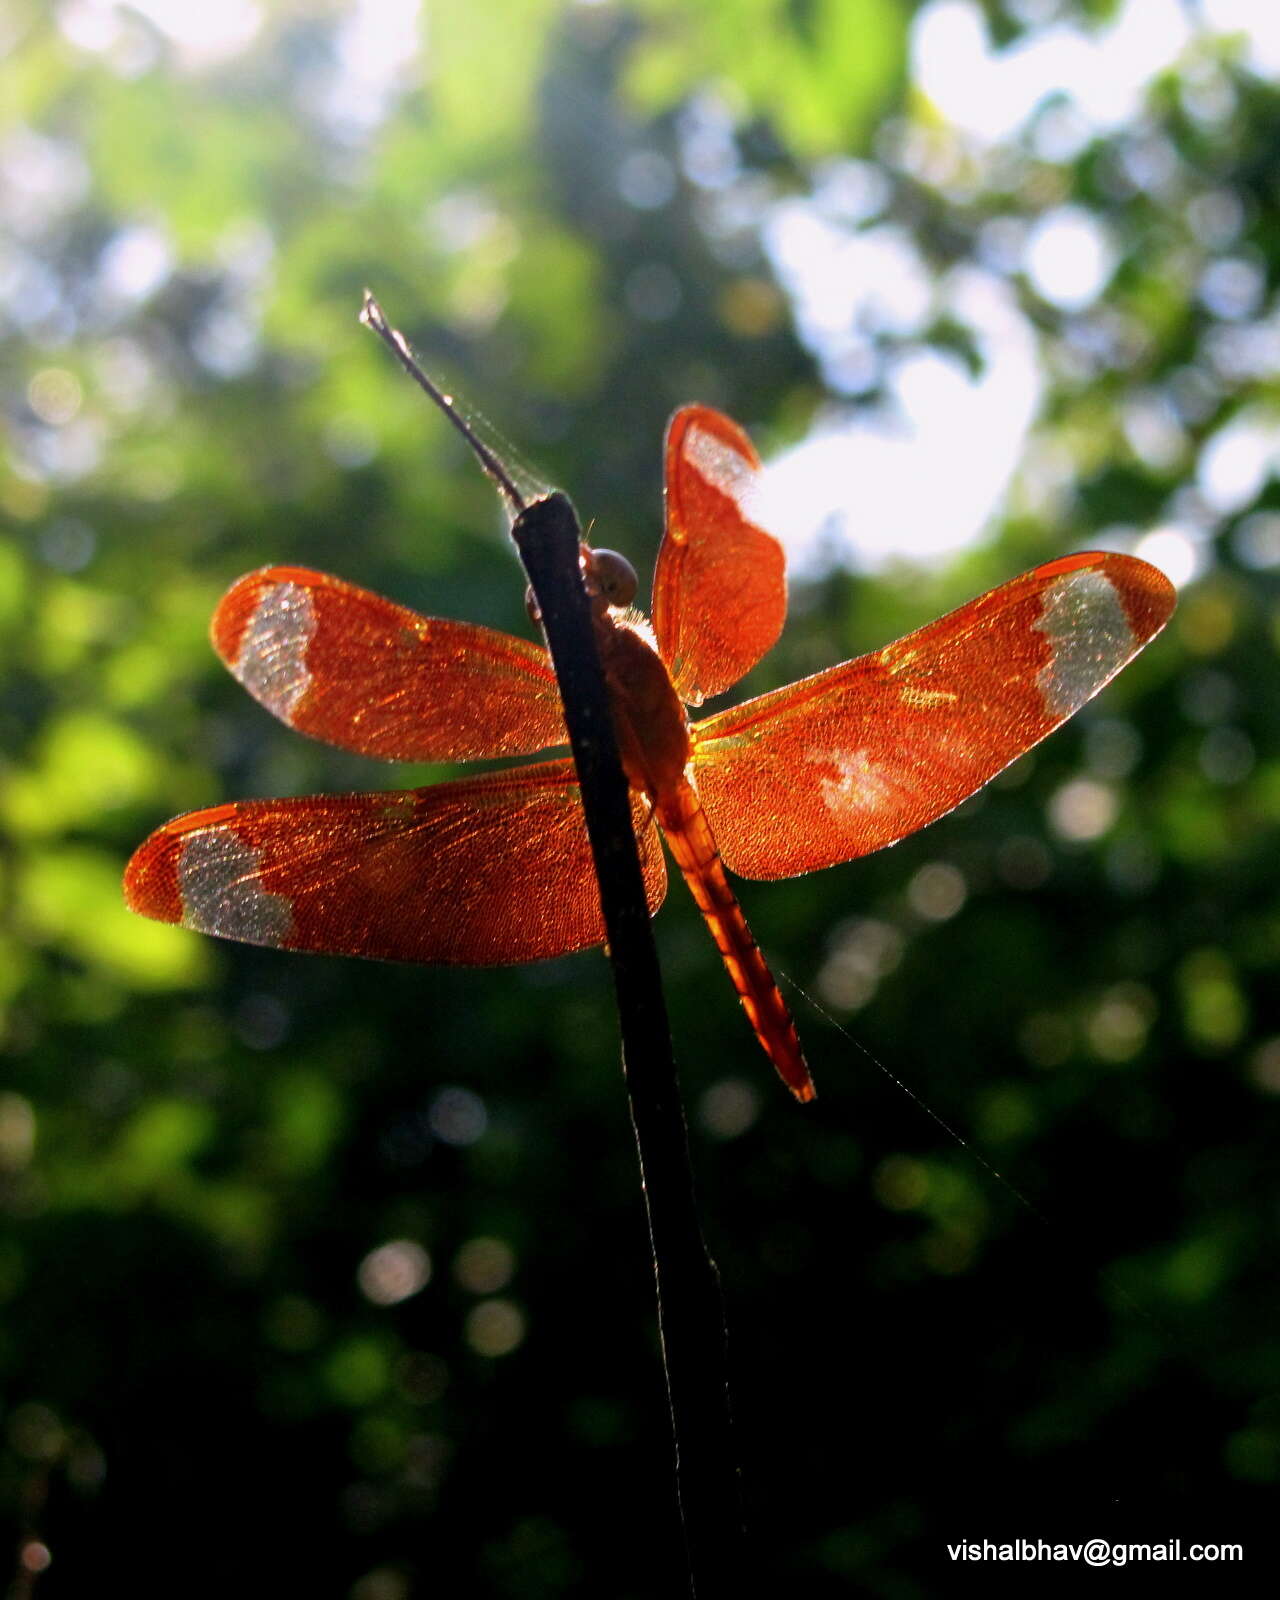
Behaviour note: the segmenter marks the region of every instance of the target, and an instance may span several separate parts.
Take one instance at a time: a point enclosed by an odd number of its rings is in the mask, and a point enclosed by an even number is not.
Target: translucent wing
[[[1143,562],[1119,555],[1092,553],[1064,558],[1029,572],[879,651],[843,664],[698,723],[693,730],[696,784],[727,866],[750,879],[784,878],[851,859],[893,843],[944,814],[1044,737],[1101,689],[1166,623],[1175,603],[1174,589],[1159,571]]]
[[[782,546],[750,519],[750,501],[760,462],[746,434],[728,418],[709,408],[694,406],[677,411],[669,426],[665,446],[666,526],[655,569],[652,620],[659,649],[683,701],[696,705],[736,683],[776,641],[785,619],[786,591]]]
[[[339,579],[301,568],[275,566],[240,578],[219,604],[211,628],[215,648],[239,681],[265,706],[293,729],[357,753],[393,760],[457,760],[526,754],[567,742],[554,674],[545,650],[523,640],[476,625],[428,618]]]
[[[555,956],[601,943],[604,937],[598,894],[573,762],[565,759],[415,790],[255,801],[220,806],[179,817],[152,834],[132,857],[125,875],[125,899],[131,909],[156,919],[259,945],[429,964],[502,965]],[[661,845],[645,804],[637,797],[632,804],[650,908],[655,912],[666,891]]]

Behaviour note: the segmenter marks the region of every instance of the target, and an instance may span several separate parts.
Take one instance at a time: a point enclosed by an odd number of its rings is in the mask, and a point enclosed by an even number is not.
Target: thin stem
[[[632,821],[629,791],[618,754],[607,687],[601,668],[580,563],[580,528],[569,500],[557,493],[527,504],[504,467],[417,364],[402,336],[389,326],[373,295],[366,293],[361,319],[380,336],[421,389],[445,412],[515,513],[512,534],[532,588],[557,674],[596,871],[619,1014],[624,1068],[654,1259],[660,1333],[675,1446],[678,1496],[688,1555],[690,1591],[699,1600],[737,1599],[745,1586],[744,1534],[731,1426],[725,1330],[718,1275],[703,1242],[665,1002]]]
[[[389,324],[376,298],[366,288],[359,320],[377,334],[393,353],[403,368],[444,414],[473,450],[483,469],[501,493],[514,515],[525,510],[526,502],[501,461],[484,443],[457,410],[452,396],[439,389],[426,374],[415,359],[403,335]]]
[[[619,761],[611,713],[579,565],[580,529],[567,498],[555,493],[518,516],[512,532],[540,609],[560,687],[597,874],[619,1014],[624,1067],[654,1258],[660,1334],[675,1443],[678,1493],[688,1555],[691,1591],[701,1600],[741,1594],[744,1581],[744,1538],[728,1388],[726,1338],[718,1275],[703,1241],[661,978],[633,829],[628,786]]]

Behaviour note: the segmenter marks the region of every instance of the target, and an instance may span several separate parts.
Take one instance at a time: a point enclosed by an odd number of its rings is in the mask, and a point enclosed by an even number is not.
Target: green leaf
[[[701,88],[727,89],[738,115],[766,117],[795,154],[812,158],[865,151],[878,118],[903,85],[909,14],[899,0],[809,0],[795,5],[782,0],[738,0],[706,7],[690,7],[667,0],[641,0],[639,8],[652,25],[634,49],[626,80],[636,102],[651,114],[667,110]]]

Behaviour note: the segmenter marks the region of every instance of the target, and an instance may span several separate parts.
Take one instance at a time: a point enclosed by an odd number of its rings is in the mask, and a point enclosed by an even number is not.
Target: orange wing
[[[696,784],[727,866],[749,879],[784,878],[835,864],[887,846],[944,814],[1044,737],[1093,696],[1163,627],[1174,607],[1175,592],[1164,575],[1142,561],[1114,554],[1087,553],[1058,560],[1031,571],[888,646],[702,721],[693,729]]]
[[[214,647],[240,682],[277,717],[298,731],[358,753],[390,760],[458,760],[527,754],[567,742],[555,676],[544,648],[477,625],[427,618],[365,590],[320,573],[290,566],[262,569],[239,580],[217,606],[211,629]]]
[[[750,497],[761,464],[746,434],[732,420],[709,408],[692,405],[677,412],[669,423],[665,451],[666,526],[655,569],[652,621],[660,653],[684,702],[696,705],[735,684],[777,640],[785,618],[786,596],[783,550],[776,540],[750,520]]]
[[[153,833],[132,857],[125,875],[125,901],[136,912],[203,932],[265,946],[431,964],[502,965],[556,956],[604,942],[596,881],[573,762],[563,760],[407,791],[253,801],[223,805],[179,817]],[[649,908],[655,912],[664,897],[666,880],[661,847],[643,801],[632,798]]]

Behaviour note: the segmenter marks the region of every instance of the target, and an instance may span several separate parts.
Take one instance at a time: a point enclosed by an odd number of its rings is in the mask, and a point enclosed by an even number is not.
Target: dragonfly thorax
[[[692,751],[688,718],[667,668],[648,637],[648,626],[634,627],[630,614],[616,618],[606,611],[596,617],[596,640],[610,695],[610,701],[624,769],[632,787],[651,796],[676,783],[683,775]]]

